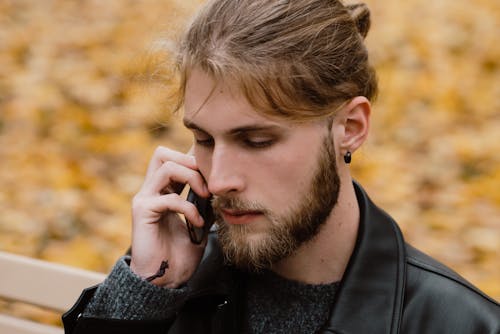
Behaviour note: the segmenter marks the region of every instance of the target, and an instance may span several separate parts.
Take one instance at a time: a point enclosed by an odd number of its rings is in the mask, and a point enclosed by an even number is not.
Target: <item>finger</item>
[[[199,227],[204,226],[204,221],[194,204],[187,201],[177,194],[165,194],[167,195],[158,196],[154,197],[149,200],[151,213],[152,212],[161,216],[166,212],[174,212],[182,214],[186,217],[185,218],[195,225]]]
[[[143,191],[149,194],[156,194],[180,192],[178,185],[189,184],[194,191],[201,196],[206,197],[210,195],[205,182],[201,174],[197,171],[168,160],[158,169],[154,173],[145,183]]]
[[[170,149],[162,146],[156,148],[154,153],[150,161],[146,175],[146,179],[150,176],[167,161],[172,161],[185,166],[189,168],[197,170],[198,168],[194,156],[176,151]]]

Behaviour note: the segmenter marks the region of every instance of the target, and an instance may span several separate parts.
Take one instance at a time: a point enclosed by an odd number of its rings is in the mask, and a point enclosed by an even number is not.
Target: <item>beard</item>
[[[266,269],[270,269],[273,264],[291,255],[302,245],[313,239],[319,232],[321,228],[325,223],[332,210],[337,203],[340,189],[340,181],[337,170],[335,150],[330,136],[325,136],[321,150],[318,157],[317,167],[309,183],[310,187],[301,196],[297,205],[288,208],[285,214],[277,215],[260,203],[241,200],[236,197],[215,197],[212,204],[215,211],[218,237],[226,262],[244,270],[257,272]],[[255,211],[262,213],[270,222],[264,237],[252,237],[252,225],[230,225],[223,220],[220,209],[229,209]]]

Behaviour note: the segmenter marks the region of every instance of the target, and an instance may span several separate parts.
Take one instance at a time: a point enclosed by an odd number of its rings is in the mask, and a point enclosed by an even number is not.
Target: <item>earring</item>
[[[350,151],[347,151],[345,155],[344,156],[344,160],[346,164],[350,164],[351,162],[352,156]]]

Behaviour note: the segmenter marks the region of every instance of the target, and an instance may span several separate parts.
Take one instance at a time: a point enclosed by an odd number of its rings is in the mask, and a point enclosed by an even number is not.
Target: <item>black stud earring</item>
[[[344,156],[344,160],[346,164],[350,164],[351,162],[352,156],[350,151],[347,151],[345,155]]]

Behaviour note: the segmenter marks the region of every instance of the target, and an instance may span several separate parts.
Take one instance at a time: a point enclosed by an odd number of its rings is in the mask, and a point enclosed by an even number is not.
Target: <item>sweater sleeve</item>
[[[159,287],[141,278],[131,271],[129,266],[130,258],[126,256],[119,259],[109,275],[99,287],[83,313],[84,317],[130,320],[160,320],[172,317],[182,304],[187,294],[187,288],[173,289]]]

